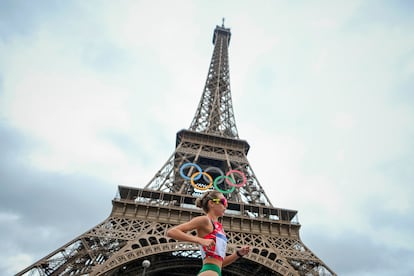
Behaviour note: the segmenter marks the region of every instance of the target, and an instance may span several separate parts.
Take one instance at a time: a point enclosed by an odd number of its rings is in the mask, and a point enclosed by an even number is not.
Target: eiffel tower
[[[223,269],[223,275],[241,276],[250,275],[337,275],[300,240],[299,230],[301,226],[297,220],[297,211],[274,207],[265,193],[247,159],[250,144],[238,137],[231,99],[228,51],[231,35],[230,28],[225,28],[224,24],[215,28],[213,36],[214,48],[203,92],[197,110],[189,128],[178,131],[176,138],[176,149],[167,161],[144,188],[118,186],[118,194],[112,201],[112,211],[107,219],[20,272],[16,275],[196,275],[201,267],[201,258],[198,245],[186,242],[180,242],[166,237],[166,232],[170,227],[185,222],[203,213],[193,205],[196,198],[208,189],[218,189],[228,198],[229,206],[221,222],[228,236],[228,253],[233,253],[240,244],[250,245],[251,251],[248,255]]]

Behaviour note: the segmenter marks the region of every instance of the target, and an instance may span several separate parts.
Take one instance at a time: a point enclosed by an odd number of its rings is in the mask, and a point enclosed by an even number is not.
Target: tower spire
[[[213,35],[213,40],[214,48],[207,76],[203,92],[195,115],[189,129],[194,131],[232,138],[238,138],[238,133],[235,121],[231,96],[230,82],[229,65],[228,50],[231,34],[230,29],[224,27],[224,17],[221,26],[216,26]]]
[[[231,33],[229,28],[216,26],[213,36],[214,49],[204,89],[195,115],[189,129],[178,131],[176,139],[176,148],[174,153],[163,167],[145,187],[147,189],[165,192],[170,192],[194,196],[198,196],[208,189],[217,189],[223,191],[231,201],[250,204],[258,204],[262,206],[273,206],[255,175],[247,159],[247,154],[250,147],[246,141],[239,139],[233,112],[231,96],[228,56],[228,49]],[[209,174],[215,177],[222,177],[216,182],[201,173],[206,170],[210,170]],[[201,177],[190,177],[198,171]],[[229,175],[225,174],[229,172],[236,172]],[[196,164],[191,166],[187,164]]]

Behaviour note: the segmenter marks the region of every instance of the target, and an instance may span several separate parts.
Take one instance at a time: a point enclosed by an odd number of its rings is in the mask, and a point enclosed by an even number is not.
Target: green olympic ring
[[[232,170],[228,171],[225,176],[221,169],[217,167],[209,167],[203,171],[201,167],[197,164],[188,162],[184,164],[180,167],[180,175],[185,179],[190,181],[191,185],[195,188],[199,190],[205,190],[209,189],[213,184],[216,189],[224,194],[232,193],[236,187],[240,188],[246,184],[247,180],[246,176],[243,172],[236,170]],[[184,174],[184,169],[193,166],[198,170],[189,177]],[[223,190],[218,187],[218,184],[222,183],[225,180],[228,185],[233,186],[227,190]],[[243,180],[240,184],[236,184],[233,174],[237,174],[241,176]],[[221,175],[213,180],[210,174],[206,173],[210,171],[215,171]],[[199,178],[203,177],[204,181],[208,182],[208,184],[202,184],[202,186],[194,181],[201,179]],[[229,175],[232,174],[232,176]]]
[[[224,179],[223,178],[227,180],[228,179],[229,179],[234,182],[234,179],[228,176],[218,176],[214,181],[213,186],[214,184],[215,189],[224,194],[228,194],[234,191],[235,190],[235,186],[233,186],[229,189],[227,190],[223,190],[219,188],[217,184],[218,180]]]

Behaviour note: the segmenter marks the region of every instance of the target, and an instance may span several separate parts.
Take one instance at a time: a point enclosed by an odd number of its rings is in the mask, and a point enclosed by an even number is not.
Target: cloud
[[[308,228],[302,236],[302,240],[310,241],[307,244],[316,255],[320,256],[323,260],[330,259],[328,266],[339,274],[344,276],[377,275],[383,276],[390,275],[412,275],[414,268],[410,261],[414,256],[414,251],[389,245],[384,245],[377,238],[373,238],[370,234],[351,231],[337,235],[321,234],[321,228]],[[407,264],[402,266],[402,263]]]
[[[233,104],[239,135],[250,143],[249,161],[272,203],[278,207],[298,210],[303,242],[340,275],[393,275],[393,269],[403,275],[414,270],[408,261],[414,250],[411,235],[413,209],[412,204],[414,115],[413,111],[414,37],[411,29],[414,24],[408,1],[380,2],[349,1],[337,4],[320,1],[309,3],[289,3],[266,1],[257,6],[246,1],[206,2],[185,1],[178,3],[124,1],[120,3],[87,1],[59,2],[39,1],[35,4],[22,1],[0,3],[0,148],[0,172],[2,185],[0,219],[6,226],[0,231],[10,239],[2,242],[9,251],[0,267],[5,274],[40,258],[103,220],[107,215],[118,184],[142,187],[149,181],[174,150],[175,132],[189,126],[202,92],[213,48],[211,41],[213,28],[225,17],[225,23],[232,31],[229,53]]]
[[[32,256],[31,256],[27,254],[20,254],[9,257],[6,257],[5,263],[7,263],[7,266],[3,266],[3,264],[0,264],[0,271],[3,271],[5,275],[10,275],[15,273],[23,268],[28,266],[33,263],[33,261]]]
[[[110,210],[110,201],[115,195],[115,184],[97,180],[87,176],[40,171],[32,167],[24,158],[35,143],[22,135],[17,131],[9,127],[1,126],[0,131],[2,140],[1,147],[3,153],[0,157],[0,171],[2,187],[2,193],[0,193],[0,221],[3,226],[0,231],[2,236],[9,237],[2,241],[3,250],[0,267],[5,275],[11,274],[9,270],[22,269],[31,262],[35,261],[34,256],[38,258],[58,248],[68,241],[92,227],[91,221],[95,220],[96,224],[108,217]],[[23,261],[19,265],[18,261]]]

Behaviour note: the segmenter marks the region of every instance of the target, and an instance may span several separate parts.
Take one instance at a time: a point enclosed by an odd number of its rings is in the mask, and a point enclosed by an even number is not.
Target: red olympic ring
[[[190,179],[191,179],[191,185],[195,188],[199,190],[206,190],[213,186],[213,180],[211,176],[207,173],[205,172],[201,172],[201,173],[204,177],[204,174],[208,179],[210,181],[208,185],[204,187],[202,186],[200,186],[194,182],[195,177],[199,174],[200,174],[200,172],[197,172],[193,174]]]
[[[242,177],[243,181],[239,184],[234,184],[229,181],[228,178],[225,179],[226,183],[230,185],[230,186],[239,187],[237,188],[244,186],[246,184],[247,180],[247,179],[244,173],[240,171],[236,170],[231,170],[226,173],[226,176],[228,176],[233,173],[237,173],[238,174]]]

